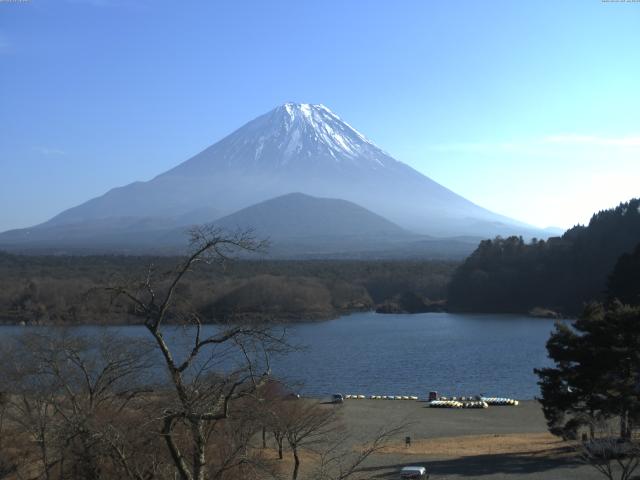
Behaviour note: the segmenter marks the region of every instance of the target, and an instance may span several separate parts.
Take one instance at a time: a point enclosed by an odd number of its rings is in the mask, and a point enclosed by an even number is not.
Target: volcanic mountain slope
[[[318,198],[299,193],[292,193],[271,199],[240,210],[217,220],[212,224],[229,232],[251,230],[257,238],[268,239],[270,243],[267,253],[269,257],[313,257],[322,256],[339,257],[344,256],[352,258],[360,253],[380,257],[393,256],[392,251],[424,241],[424,236],[415,235],[380,216],[351,202],[339,199]],[[158,240],[156,244],[177,245],[184,237],[184,229],[177,229]],[[446,249],[445,256],[460,256],[460,247],[468,254],[476,242],[471,245],[467,243]],[[405,251],[398,256],[408,256]]]
[[[190,159],[149,181],[137,182],[111,190],[102,196],[65,211],[43,224],[30,228],[6,233],[0,237],[0,243],[42,240],[56,230],[57,241],[68,241],[102,231],[108,236],[121,232],[123,239],[127,232],[168,229],[211,221],[257,203],[292,192],[353,202],[410,231],[442,237],[466,235],[485,237],[515,234],[545,236],[544,232],[479,207],[390,156],[324,106],[318,105],[287,103],[255,119]],[[137,242],[137,235],[132,235],[132,242]]]
[[[252,230],[256,238],[269,241],[269,248],[259,256],[270,258],[306,259],[317,258],[351,259],[355,258],[372,259],[414,258],[461,259],[470,254],[480,241],[478,237],[440,239],[411,233],[380,216],[349,201],[314,197],[299,193],[293,193],[258,203],[212,222],[213,226],[230,232]],[[135,254],[172,254],[184,252],[189,234],[187,227],[167,229],[149,219],[142,221],[130,218],[119,218],[117,223],[111,218],[104,221],[93,221],[88,229],[84,223],[41,226],[37,231],[37,235],[16,241],[24,232],[17,231],[4,234],[5,246],[10,250],[31,253],[78,253],[91,254],[109,252]]]
[[[345,237],[404,238],[409,236],[408,232],[382,217],[346,200],[318,198],[299,193],[291,193],[251,206],[215,221],[214,224],[228,230],[244,229],[252,228],[257,236],[281,239],[298,239],[330,237]]]

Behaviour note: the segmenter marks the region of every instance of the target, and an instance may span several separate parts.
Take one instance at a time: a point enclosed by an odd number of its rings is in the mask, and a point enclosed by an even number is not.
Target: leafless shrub
[[[580,443],[578,447],[578,454],[583,461],[594,468],[609,480],[630,480],[640,464],[640,446],[635,440],[618,437],[608,421],[597,421],[591,426],[592,438]]]

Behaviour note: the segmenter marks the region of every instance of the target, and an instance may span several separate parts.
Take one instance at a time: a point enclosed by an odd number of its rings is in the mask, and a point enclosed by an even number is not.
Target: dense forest
[[[510,312],[549,311],[568,316],[579,314],[586,302],[612,300],[614,296],[626,303],[640,303],[640,199],[634,199],[615,208],[595,214],[587,226],[575,226],[561,237],[525,242],[520,236],[483,241],[465,262],[402,260],[239,260],[207,265],[195,271],[181,287],[181,295],[208,322],[321,320],[356,311],[375,310],[386,313],[442,310],[488,312]],[[136,322],[126,314],[132,305],[111,298],[107,287],[140,284],[150,272],[170,273],[181,260],[176,257],[127,256],[25,256],[0,252],[0,323],[60,324]]]
[[[432,304],[439,305],[446,294],[446,288],[457,263],[442,261],[314,261],[260,261],[238,260],[222,264],[214,263],[195,270],[181,287],[181,295],[191,303],[207,321],[218,322],[239,320],[282,321],[327,319],[346,313],[377,308],[381,311],[424,311]],[[131,306],[125,303],[113,302],[105,288],[118,285],[133,285],[144,280],[150,268],[157,273],[170,272],[180,262],[180,258],[164,257],[101,256],[25,256],[0,253],[0,323],[60,324],[77,323],[118,323],[129,317],[121,315]]]
[[[593,300],[605,301],[610,297],[624,295],[626,299],[634,298],[640,288],[637,271],[638,260],[640,239],[640,199],[634,199],[615,208],[595,213],[587,226],[575,226],[560,237],[551,238],[546,241],[533,239],[529,244],[520,237],[499,238],[483,241],[467,260],[459,267],[453,277],[448,290],[449,309],[465,311],[500,312],[526,312],[536,308],[547,309],[566,315],[574,315],[580,312],[586,303]],[[615,266],[616,274],[612,275]]]

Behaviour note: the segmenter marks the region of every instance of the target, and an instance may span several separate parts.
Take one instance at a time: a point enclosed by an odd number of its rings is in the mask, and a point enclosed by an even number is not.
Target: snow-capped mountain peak
[[[360,142],[365,142],[375,147],[375,145],[362,134],[335,114],[329,108],[322,104],[310,104],[304,103],[300,104],[289,102],[275,110],[284,109],[289,116],[290,125],[293,125],[298,119],[307,124],[318,134],[318,138],[339,149],[341,148],[351,155],[353,150],[352,140],[356,139]]]
[[[296,103],[288,102],[249,123],[232,134],[229,138],[234,150],[233,157],[246,159],[248,156],[238,156],[235,149],[243,149],[250,144],[253,152],[252,160],[263,165],[288,166],[302,163],[318,165],[325,162],[357,165],[360,168],[369,168],[378,169],[393,160],[360,132],[345,122],[323,104]]]
[[[147,182],[138,182],[112,190],[83,204],[61,213],[45,225],[49,226],[87,222],[111,222],[115,219],[183,219],[188,218],[190,222],[203,223],[213,220],[211,211],[215,210],[217,216],[227,215],[254,204],[293,192],[300,192],[311,196],[347,200],[372,211],[409,230],[434,235],[472,235],[493,236],[514,231],[514,221],[481,208],[392,157],[322,104],[294,103],[290,101],[252,120],[221,140],[182,163]],[[501,225],[513,225],[505,230]]]
[[[201,177],[215,172],[232,171],[237,174],[265,174],[269,172],[281,175],[309,175],[313,172],[328,175],[332,172],[356,177],[367,171],[378,171],[397,167],[401,164],[322,104],[298,103],[288,102],[252,120],[209,148],[163,175],[177,174]]]

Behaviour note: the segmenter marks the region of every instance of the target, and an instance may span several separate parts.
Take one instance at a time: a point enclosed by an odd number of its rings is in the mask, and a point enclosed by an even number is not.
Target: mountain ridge
[[[410,233],[384,218],[352,202],[340,199],[320,198],[297,192],[292,192],[245,208],[215,221],[212,223],[228,230],[252,228],[256,234],[273,238],[298,238],[323,236],[330,232],[332,236],[410,236]]]
[[[139,218],[141,224],[150,223],[168,230],[197,223],[207,223],[261,202],[294,192],[300,192],[314,197],[340,199],[354,203],[412,232],[439,237],[465,236],[484,237],[515,234],[544,237],[544,231],[484,209],[392,157],[322,104],[286,103],[252,120],[194,156],[146,182],[136,182],[109,190],[105,194],[62,212],[48,221],[22,231],[34,236],[50,228],[84,224],[86,230],[108,223],[107,218],[117,224],[123,218]],[[18,232],[12,231],[9,236],[15,239]]]

